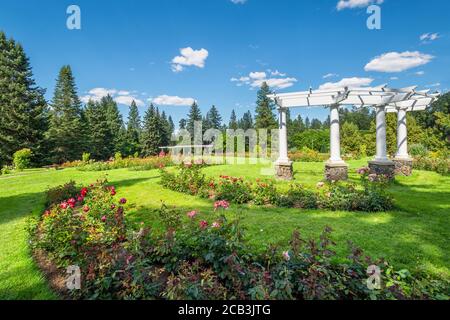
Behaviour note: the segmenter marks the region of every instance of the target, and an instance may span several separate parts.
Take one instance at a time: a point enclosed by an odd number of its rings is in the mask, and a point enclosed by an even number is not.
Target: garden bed
[[[304,239],[299,231],[294,231],[288,248],[270,247],[262,254],[254,254],[244,239],[244,231],[238,218],[229,222],[224,213],[230,204],[224,200],[217,200],[205,219],[201,218],[198,211],[187,212],[164,205],[157,212],[165,227],[165,232],[157,234],[139,224],[131,224],[125,219],[127,199],[118,198],[116,189],[102,180],[87,187],[79,188],[69,199],[60,199],[74,191],[71,183],[53,189],[48,200],[51,205],[30,227],[32,248],[36,254],[41,250],[45,251],[47,271],[50,281],[57,270],[72,265],[79,265],[82,273],[82,289],[70,292],[71,299],[305,299],[448,299],[448,283],[415,276],[404,270],[397,271],[385,261],[364,256],[361,250],[351,244],[348,257],[345,263],[332,262],[335,255],[330,228],[326,228],[319,239]],[[382,285],[378,290],[367,286],[367,268],[371,264],[379,274]],[[61,281],[56,281],[56,288],[60,288]]]

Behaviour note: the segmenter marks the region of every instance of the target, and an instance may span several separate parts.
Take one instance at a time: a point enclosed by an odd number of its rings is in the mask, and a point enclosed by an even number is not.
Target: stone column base
[[[413,167],[413,160],[411,159],[397,159],[397,158],[393,160],[395,164],[395,172],[397,175],[410,176],[412,175]]]
[[[345,162],[339,163],[332,163],[328,162],[325,166],[325,179],[328,181],[336,181],[347,180],[348,178],[348,166]]]
[[[283,180],[292,180],[293,178],[293,162],[287,162],[285,163],[275,163],[276,177]]]
[[[370,161],[369,164],[370,173],[373,174],[381,175],[385,175],[389,180],[393,180],[395,177],[395,171],[396,167],[394,162],[389,160],[390,161]]]

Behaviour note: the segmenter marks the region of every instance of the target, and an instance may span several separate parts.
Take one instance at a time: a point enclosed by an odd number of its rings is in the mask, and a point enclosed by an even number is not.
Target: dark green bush
[[[75,182],[71,181],[63,185],[48,189],[46,193],[46,207],[49,207],[55,204],[58,204],[65,200],[75,197],[79,190],[78,189]]]

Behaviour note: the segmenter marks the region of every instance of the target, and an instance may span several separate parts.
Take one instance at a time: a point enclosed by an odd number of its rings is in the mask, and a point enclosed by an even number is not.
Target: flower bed
[[[417,170],[431,171],[436,172],[443,175],[448,175],[450,172],[450,159],[448,158],[434,158],[428,157],[424,156],[426,157],[415,157],[413,160],[413,168]]]
[[[162,154],[159,156],[143,158],[128,158],[116,157],[109,161],[95,161],[91,160],[87,161],[77,161],[69,163],[66,163],[62,165],[63,168],[74,167],[81,171],[106,171],[116,169],[129,168],[127,169],[133,170],[140,171],[157,169],[161,167],[166,167],[174,165],[169,155]]]
[[[397,271],[385,261],[365,257],[360,249],[351,245],[349,259],[344,263],[332,263],[335,256],[330,228],[326,228],[319,240],[302,238],[298,231],[294,231],[289,248],[270,247],[264,254],[255,255],[244,239],[244,232],[239,219],[228,221],[223,213],[230,205],[225,199],[215,202],[214,211],[201,213],[197,211],[186,212],[163,205],[158,212],[161,220],[166,227],[165,232],[156,234],[142,225],[130,225],[126,219],[126,199],[118,197],[116,189],[103,181],[78,190],[67,199],[52,204],[39,219],[30,225],[31,245],[34,252],[45,256],[60,274],[65,274],[64,267],[77,265],[81,272],[81,289],[69,291],[69,297],[77,299],[335,299],[448,299],[448,283],[414,277],[405,270]],[[377,270],[382,285],[377,289],[369,289],[375,282],[370,281],[367,268],[371,264],[371,270]],[[52,191],[52,195],[71,191],[71,183],[61,187],[61,192]],[[56,201],[59,197],[48,196]]]
[[[193,165],[181,165],[177,174],[161,168],[161,186],[172,190],[215,200],[226,200],[238,204],[252,203],[256,205],[267,205],[306,209],[320,209],[373,212],[386,211],[392,209],[394,205],[393,199],[385,191],[389,181],[385,176],[369,175],[369,168],[362,168],[358,171],[361,176],[359,184],[337,182],[327,183],[319,183],[314,191],[306,189],[301,184],[292,184],[288,192],[284,193],[278,191],[273,181],[264,181],[258,180],[254,183],[245,181],[241,178],[222,176],[217,180],[208,180],[201,172],[201,167]]]

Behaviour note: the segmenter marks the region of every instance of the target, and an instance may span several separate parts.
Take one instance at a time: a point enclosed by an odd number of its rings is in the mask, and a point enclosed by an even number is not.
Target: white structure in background
[[[426,96],[418,97],[414,100],[405,101],[389,105],[386,109],[386,113],[397,113],[397,151],[394,160],[396,167],[396,173],[408,176],[411,175],[412,171],[413,160],[408,153],[407,118],[407,112],[425,111],[431,103],[437,99],[438,94],[431,94]],[[427,94],[429,91],[423,91],[421,92]]]
[[[304,107],[330,107],[330,158],[326,164],[325,173],[327,180],[342,180],[348,178],[348,165],[341,159],[340,142],[340,127],[339,110],[340,106],[372,107],[376,108],[376,155],[374,160],[369,163],[372,172],[393,176],[395,165],[387,156],[386,135],[386,112],[392,112],[396,110],[407,111],[412,108],[425,108],[436,99],[436,95],[429,95],[427,91],[416,91],[414,87],[399,89],[391,89],[384,86],[372,88],[340,88],[332,90],[312,90],[301,92],[269,95],[270,99],[274,100],[278,107],[280,123],[279,158],[275,164],[278,178],[291,179],[293,174],[292,164],[288,156],[286,114],[287,108]],[[402,130],[401,137],[407,134],[403,125],[398,130]]]

